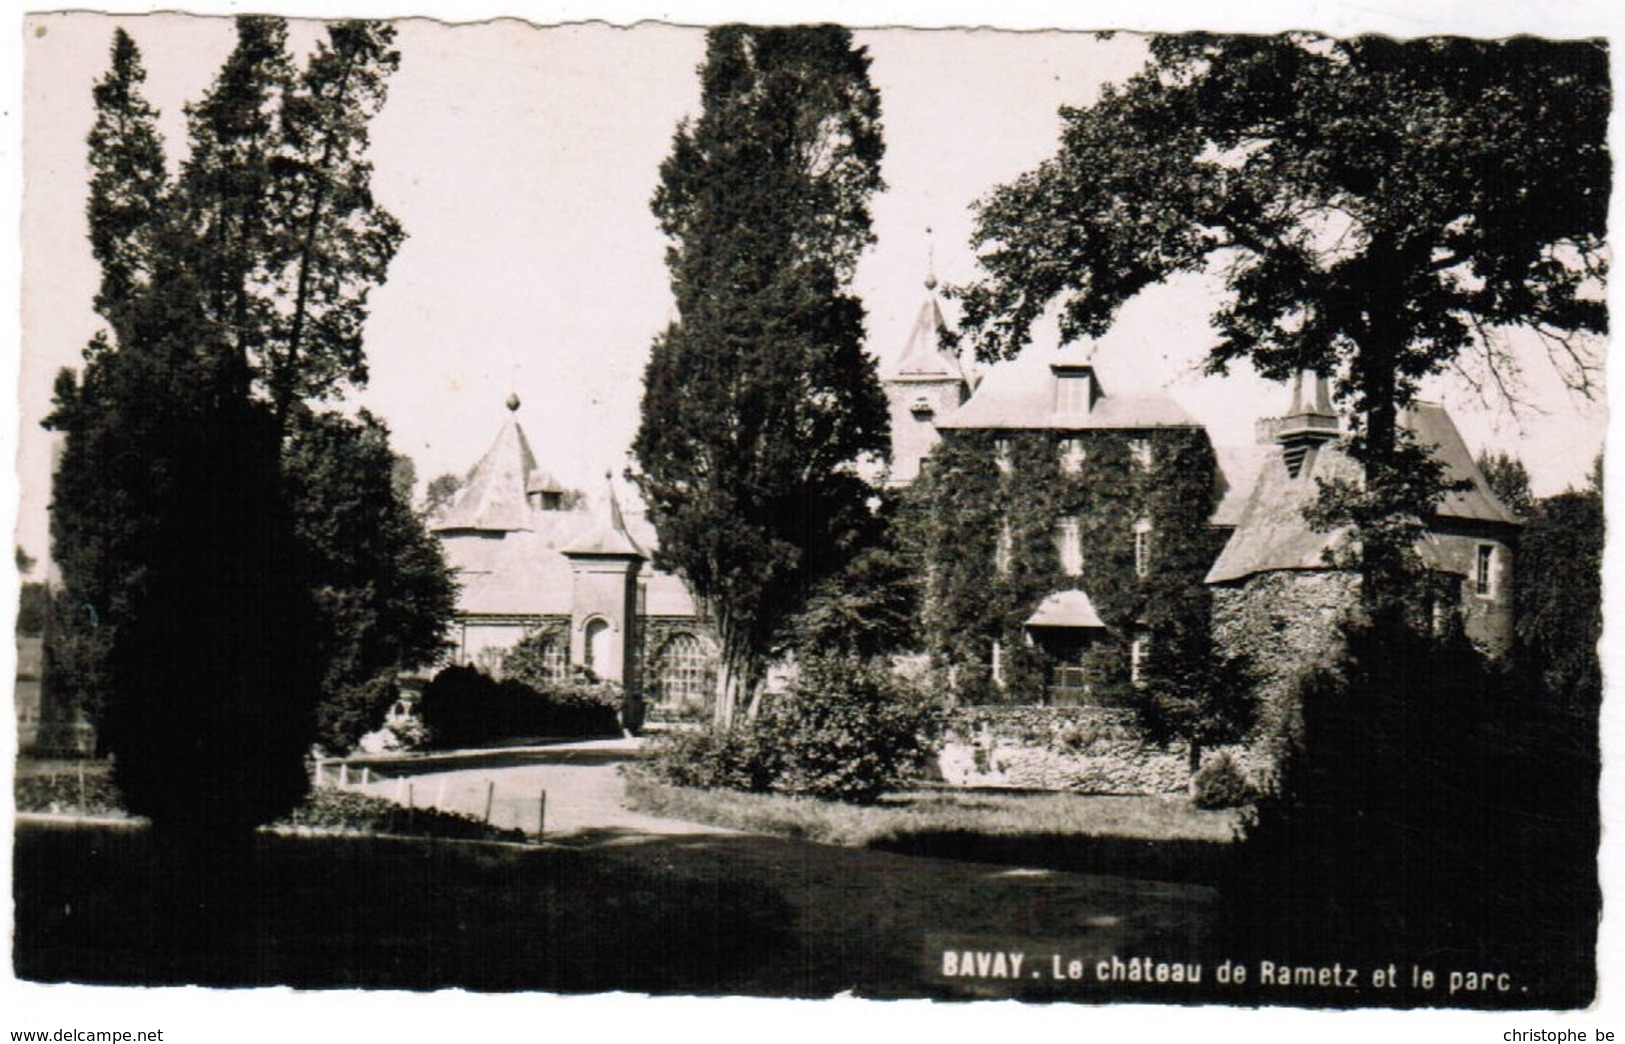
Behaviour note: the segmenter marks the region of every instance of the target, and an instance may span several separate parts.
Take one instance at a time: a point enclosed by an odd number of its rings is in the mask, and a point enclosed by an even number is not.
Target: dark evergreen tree
[[[1557,705],[1582,715],[1595,715],[1600,707],[1602,684],[1599,644],[1602,634],[1602,555],[1606,531],[1601,490],[1594,485],[1579,491],[1572,490],[1538,501],[1521,534],[1514,585],[1516,644],[1518,662],[1539,677],[1543,691]]]
[[[354,421],[332,413],[311,413],[297,418],[283,454],[284,480],[299,539],[308,555],[320,628],[313,655],[324,668],[321,702],[317,712],[318,741],[334,752],[347,751],[366,732],[378,726],[395,695],[394,680],[402,669],[429,665],[442,653],[445,628],[455,609],[455,588],[438,542],[424,529],[397,480],[398,457],[390,451],[385,424],[364,411]]]
[[[1102,333],[1122,303],[1171,275],[1221,264],[1229,296],[1213,317],[1220,336],[1207,361],[1215,373],[1244,358],[1270,379],[1287,379],[1304,367],[1335,377],[1357,420],[1350,448],[1366,471],[1363,490],[1345,492],[1336,514],[1356,526],[1368,606],[1396,605],[1412,531],[1384,520],[1427,516],[1440,491],[1416,480],[1415,459],[1399,435],[1398,414],[1423,378],[1451,366],[1503,387],[1512,369],[1503,327],[1526,326],[1544,336],[1565,379],[1589,391],[1599,361],[1573,335],[1605,331],[1604,234],[1611,176],[1605,136],[1610,95],[1607,48],[1600,41],[1326,38],[1295,34],[1275,37],[1170,36],[1153,39],[1150,65],[1087,108],[1067,109],[1059,153],[1027,176],[994,192],[980,207],[976,236],[987,278],[963,291],[964,326],[985,358],[1014,354],[1047,304],[1059,298],[1063,339]]]
[[[331,394],[338,378],[361,378],[359,331],[367,287],[378,279],[401,234],[366,192],[365,122],[382,99],[382,77],[395,64],[387,28],[363,22],[336,25],[301,77],[291,70],[282,20],[244,17],[237,21],[238,43],[204,101],[190,110],[191,152],[174,184],[167,184],[153,110],[140,97],[141,68],[135,46],[122,31],[114,39],[112,70],[96,90],[98,119],[91,137],[91,243],[104,275],[96,305],[109,327],[87,349],[82,376],[63,371],[48,425],[66,434],[53,492],[53,550],[65,586],[48,671],[53,686],[72,685],[116,759],[116,778],[128,807],[183,838],[238,834],[289,809],[305,791],[303,755],[312,740],[321,673],[343,672],[319,659],[313,590],[328,592],[352,578],[323,576],[344,553],[341,522],[298,531],[283,472],[285,436],[306,398]],[[414,624],[397,620],[393,640],[415,650]],[[385,504],[394,504],[386,449]],[[338,659],[350,652],[337,640],[324,653]],[[382,558],[380,575],[403,563]],[[409,568],[433,571],[419,554]],[[409,598],[385,589],[379,602]]]
[[[671,242],[667,257],[679,317],[655,341],[645,375],[641,426],[634,443],[637,481],[660,537],[659,564],[680,573],[716,623],[723,650],[716,713],[721,722],[752,708],[768,657],[815,587],[850,561],[870,523],[870,488],[854,467],[887,452],[887,413],[873,362],[863,351],[863,308],[848,289],[858,254],[871,242],[869,197],[881,187],[879,99],[868,78],[869,58],[842,27],[722,27],[709,31],[700,116],[679,126],[652,206]]]
[[[144,515],[139,506],[143,464],[122,432],[127,425],[139,424],[139,401],[128,397],[112,356],[117,345],[137,339],[136,326],[144,311],[150,329],[155,309],[145,304],[156,279],[166,193],[166,172],[156,112],[140,93],[146,75],[136,43],[121,29],[112,38],[110,71],[93,89],[97,117],[87,141],[92,173],[87,211],[92,251],[103,272],[94,305],[112,333],[99,333],[86,348],[83,377],[64,370],[56,381],[53,412],[44,425],[66,435],[53,483],[52,556],[60,571],[62,591],[54,601],[54,618],[46,648],[46,690],[42,695],[42,715],[48,728],[65,726],[78,720],[98,721],[108,698],[105,656],[118,622],[124,618],[130,585],[139,579],[140,566],[134,554]]]
[[[367,375],[361,337],[369,288],[382,282],[403,235],[398,223],[371,198],[367,124],[384,102],[387,76],[399,65],[391,26],[360,21],[333,24],[302,72],[296,72],[286,49],[286,24],[278,18],[244,17],[237,20],[239,42],[210,92],[188,111],[192,151],[181,172],[175,197],[208,318],[225,330],[242,357],[255,389],[272,401],[282,431],[299,403],[337,396],[345,382],[363,383]]]

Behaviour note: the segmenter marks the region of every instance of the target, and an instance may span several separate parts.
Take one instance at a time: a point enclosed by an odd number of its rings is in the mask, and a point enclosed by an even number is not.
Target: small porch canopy
[[[1054,593],[1045,598],[1024,625],[1029,628],[1074,628],[1097,629],[1106,627],[1084,591],[1073,589]]]

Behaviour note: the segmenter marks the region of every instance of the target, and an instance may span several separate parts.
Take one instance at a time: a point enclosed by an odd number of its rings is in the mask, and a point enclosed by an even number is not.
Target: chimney
[[[1275,427],[1275,440],[1282,448],[1283,456],[1290,475],[1297,478],[1306,463],[1320,446],[1337,440],[1341,434],[1340,420],[1331,403],[1327,378],[1309,370],[1300,370],[1295,378],[1291,406],[1287,414],[1279,419]]]

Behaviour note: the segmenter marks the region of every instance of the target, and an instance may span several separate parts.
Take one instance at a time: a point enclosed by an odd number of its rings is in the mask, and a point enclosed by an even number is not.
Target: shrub
[[[363,736],[380,728],[388,710],[399,696],[394,669],[389,669],[357,684],[344,687],[323,699],[317,706],[317,741],[328,754],[341,755],[355,748]]]
[[[877,664],[843,657],[812,659],[803,665],[791,690],[772,700],[758,718],[729,729],[676,734],[657,742],[647,768],[656,779],[676,785],[776,792],[858,802],[872,801],[930,758],[939,730],[938,715],[916,687]]]
[[[662,782],[677,786],[764,792],[772,789],[778,770],[777,760],[757,729],[747,724],[724,730],[714,729],[667,733],[655,738],[646,764],[651,775]]]
[[[536,688],[512,678],[498,682],[473,667],[452,666],[440,671],[427,687],[418,709],[434,748],[443,749],[481,745],[502,740],[522,738],[615,735],[620,731],[618,712],[622,698],[620,687],[609,683],[578,681],[559,682]]]
[[[1232,754],[1226,751],[1207,761],[1196,774],[1191,785],[1193,803],[1200,809],[1218,809],[1240,807],[1254,800],[1257,792]]]
[[[781,792],[860,802],[872,801],[910,772],[922,766],[934,749],[940,718],[917,689],[882,666],[849,658],[818,658],[805,663],[792,689],[769,707],[757,725],[764,741],[783,761],[773,788]]]

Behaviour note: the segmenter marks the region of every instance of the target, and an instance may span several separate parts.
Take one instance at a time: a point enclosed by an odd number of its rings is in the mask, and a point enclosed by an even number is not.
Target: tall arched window
[[[683,632],[673,635],[662,648],[656,666],[656,676],[659,688],[659,701],[662,706],[704,705],[715,686],[715,672],[713,660],[698,637],[690,633]]]
[[[602,671],[609,666],[611,630],[610,625],[604,619],[596,617],[587,622],[584,630],[585,638],[583,646],[584,667],[596,676],[600,676]]]

